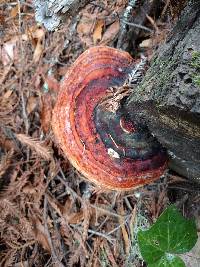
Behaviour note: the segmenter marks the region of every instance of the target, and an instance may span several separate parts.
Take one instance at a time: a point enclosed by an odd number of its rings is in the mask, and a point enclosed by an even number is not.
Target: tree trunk
[[[132,119],[143,119],[147,124],[150,130],[157,138],[162,145],[167,148],[170,158],[170,167],[178,173],[187,177],[200,180],[200,5],[199,0],[194,1],[190,1],[184,10],[167,41],[159,50],[154,57],[150,66],[142,82],[131,95],[126,103],[125,107],[127,111]]]
[[[78,10],[82,7],[89,3],[89,0],[33,0],[33,2],[35,10],[35,15],[36,21],[44,25],[47,30],[52,31],[56,29],[60,24],[62,22],[68,17],[71,16],[78,14]]]

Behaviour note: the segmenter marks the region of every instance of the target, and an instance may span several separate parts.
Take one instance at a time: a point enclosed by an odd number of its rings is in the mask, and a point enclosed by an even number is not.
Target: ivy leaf
[[[138,231],[138,241],[142,257],[148,263],[150,267],[158,266],[162,267],[169,266],[179,267],[185,266],[182,260],[173,254],[181,254],[190,251],[195,244],[197,240],[197,231],[196,226],[194,220],[189,220],[184,218],[173,204],[164,211],[155,223],[149,230],[143,231]]]
[[[155,263],[147,265],[149,266],[147,267],[185,267],[185,264],[181,258],[177,256],[175,256],[171,254],[166,254],[165,256],[160,259],[160,260]]]

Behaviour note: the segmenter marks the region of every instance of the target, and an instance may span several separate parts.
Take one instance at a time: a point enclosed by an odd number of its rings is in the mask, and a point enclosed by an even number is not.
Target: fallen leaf
[[[84,215],[82,210],[79,212],[78,212],[70,214],[68,218],[67,217],[67,222],[70,224],[78,224],[84,219]]]
[[[44,48],[43,42],[40,40],[38,40],[37,43],[36,47],[34,51],[33,58],[34,63],[37,63],[39,60],[43,52]]]
[[[118,33],[120,28],[120,26],[119,21],[116,21],[113,23],[108,27],[103,35],[102,39],[100,43],[101,45],[105,45],[114,40],[114,39]]]
[[[93,19],[89,19],[89,18],[82,17],[82,18],[77,26],[77,31],[80,36],[87,35],[89,35],[91,32],[92,26],[93,28],[94,21]]]
[[[18,13],[18,8],[19,10],[18,5],[18,4],[12,8],[10,14],[10,15],[12,18],[16,17]]]
[[[26,36],[23,37],[24,40],[28,39],[31,40],[32,44],[33,48],[34,46],[34,50],[33,59],[34,63],[37,63],[39,60],[41,56],[44,49],[44,43],[43,41],[45,36],[45,32],[43,28],[38,28],[37,26],[33,26],[28,29],[26,33]]]
[[[142,41],[139,45],[141,48],[152,48],[153,42],[154,41],[150,38],[148,39],[146,39]]]
[[[0,145],[5,151],[9,151],[13,149],[14,151],[18,151],[19,153],[19,150],[17,146],[16,145],[15,141],[12,140],[7,138],[8,139],[6,139],[1,136]]]
[[[73,205],[72,201],[69,197],[65,202],[65,203],[62,209],[62,215],[65,216],[69,216],[70,212],[71,208],[72,210],[72,205]]]
[[[27,111],[28,115],[35,109],[38,103],[38,98],[33,96],[32,96],[28,98],[27,107]]]
[[[96,45],[98,41],[100,41],[102,37],[102,33],[104,25],[104,20],[98,20],[95,26],[95,28],[93,34],[93,41],[95,45]]]
[[[49,195],[47,196],[48,200],[48,201],[51,206],[59,215],[60,216],[62,216],[62,210],[63,206],[56,200],[58,199],[53,198],[53,197]]]
[[[78,25],[77,26],[77,32],[82,43],[83,43],[87,46],[85,47],[89,47],[94,44],[93,43],[93,42],[91,34],[92,30],[94,26],[95,18],[93,13],[92,17],[91,14],[85,14],[81,19]]]
[[[9,98],[13,92],[13,90],[10,90],[6,91],[7,92],[3,95],[3,99],[7,99],[5,100],[9,99]]]
[[[41,117],[40,115],[41,121],[41,126],[44,133],[47,133],[49,131],[51,123],[52,111],[52,99],[50,94],[48,93],[46,93],[46,94],[42,96],[42,102]]]
[[[16,60],[17,54],[17,40],[18,39],[14,38],[13,39],[3,44],[3,45],[0,49],[0,57],[3,64],[5,66],[9,65],[15,58]]]
[[[36,187],[35,187],[29,183],[30,184],[25,185],[22,190],[24,192],[22,193],[29,194],[34,194],[38,191],[36,191]]]
[[[35,219],[33,223],[34,227],[34,231],[36,238],[40,244],[41,244],[44,249],[50,252],[51,252],[51,247],[48,240],[48,235],[46,230],[39,220],[40,219]]]
[[[42,40],[45,35],[45,33],[44,29],[40,28],[36,28],[38,29],[34,29],[36,30],[32,32],[32,37],[39,40]]]
[[[32,45],[35,47],[37,43],[37,41],[42,40],[45,36],[45,30],[42,28],[38,28],[38,26],[33,26],[27,29],[25,34],[21,36],[23,37],[23,39],[27,40],[27,39],[32,41]]]
[[[81,210],[78,212],[72,212],[72,208],[73,204],[72,200],[69,198],[68,198],[65,203],[65,204],[62,209],[62,214],[64,219],[65,218],[68,223],[71,224],[78,224],[82,221],[84,217],[83,210]]]

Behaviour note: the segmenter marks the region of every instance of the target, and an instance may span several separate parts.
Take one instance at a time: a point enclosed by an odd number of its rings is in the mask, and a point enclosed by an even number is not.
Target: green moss
[[[200,71],[200,51],[196,51],[192,52],[192,55],[191,66]]]
[[[194,76],[193,77],[193,82],[194,82],[196,86],[200,87],[200,75],[196,75]]]
[[[192,74],[192,78],[193,82],[196,86],[200,87],[200,51],[196,51],[192,52],[192,57],[190,65],[192,66],[194,70]]]
[[[154,58],[153,60],[150,68],[147,72],[143,81],[138,90],[147,92],[146,88],[150,88],[149,92],[151,92],[152,86],[154,87],[152,88],[162,88],[162,90],[155,90],[154,92],[157,99],[158,100],[160,94],[165,90],[164,88],[168,87],[169,83],[171,83],[171,82],[173,78],[173,71],[176,67],[177,61],[173,59],[168,59]]]

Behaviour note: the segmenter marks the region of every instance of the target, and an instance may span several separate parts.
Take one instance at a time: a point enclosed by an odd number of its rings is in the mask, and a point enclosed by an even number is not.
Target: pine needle
[[[51,160],[52,158],[51,154],[48,148],[45,147],[41,145],[41,141],[34,139],[31,137],[24,134],[16,134],[17,139],[23,144],[28,146],[30,149],[34,151],[40,156],[44,159],[47,160]]]

